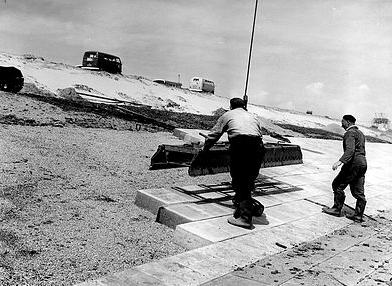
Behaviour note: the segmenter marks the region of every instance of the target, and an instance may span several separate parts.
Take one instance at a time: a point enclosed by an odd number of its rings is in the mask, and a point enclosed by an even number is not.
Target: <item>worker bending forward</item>
[[[223,114],[208,134],[202,152],[207,151],[217,142],[224,132],[228,133],[230,146],[229,150],[230,154],[230,173],[232,180],[232,186],[235,192],[235,195],[233,200],[235,209],[233,216],[228,219],[228,223],[241,227],[248,228],[252,228],[252,201],[251,194],[255,187],[255,180],[259,173],[264,153],[262,138],[262,128],[256,116],[248,112],[245,108],[245,102],[240,98],[232,98],[230,101],[230,110]]]

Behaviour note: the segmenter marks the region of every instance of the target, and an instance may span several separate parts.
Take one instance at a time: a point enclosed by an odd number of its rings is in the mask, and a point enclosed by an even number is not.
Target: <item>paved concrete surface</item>
[[[254,197],[265,205],[265,212],[261,218],[254,219],[254,229],[248,230],[228,225],[227,219],[233,211],[230,198],[233,193],[228,184],[224,183],[211,186],[178,186],[160,189],[140,190],[135,203],[157,215],[157,220],[175,229],[175,236],[178,243],[189,249],[187,252],[143,265],[93,281],[88,281],[78,286],[108,285],[252,285],[374,285],[365,283],[370,276],[365,270],[371,266],[363,260],[357,262],[352,272],[345,271],[345,264],[358,243],[380,243],[377,235],[392,235],[388,227],[378,233],[366,233],[366,227],[358,240],[343,241],[339,249],[322,251],[305,270],[307,277],[299,282],[295,277],[295,263],[286,267],[289,271],[277,271],[288,274],[266,279],[262,274],[272,270],[263,267],[262,261],[287,252],[299,243],[314,242],[321,237],[352,224],[346,217],[332,217],[321,212],[322,206],[330,206],[332,202],[331,182],[338,172],[330,170],[332,165],[340,156],[342,151],[342,141],[301,138],[289,138],[293,143],[301,146],[305,164],[261,169],[261,175]],[[365,185],[368,204],[365,212],[368,220],[392,208],[392,169],[389,165],[392,160],[392,144],[367,143],[368,170]],[[374,275],[390,275],[391,267],[386,263],[392,256],[391,246],[385,245],[385,251],[380,257],[379,264],[372,266],[379,268],[381,261],[385,264],[385,273],[370,273]],[[350,212],[356,204],[347,188],[345,212]],[[341,264],[342,273],[335,273],[329,265]],[[259,269],[268,269],[264,273]],[[372,257],[373,253],[366,253]]]

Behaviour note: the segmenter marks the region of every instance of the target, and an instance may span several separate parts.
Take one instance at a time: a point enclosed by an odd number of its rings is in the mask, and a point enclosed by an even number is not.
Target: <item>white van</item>
[[[206,92],[214,93],[215,86],[214,82],[200,77],[194,77],[190,80],[189,89],[189,90],[193,91]]]

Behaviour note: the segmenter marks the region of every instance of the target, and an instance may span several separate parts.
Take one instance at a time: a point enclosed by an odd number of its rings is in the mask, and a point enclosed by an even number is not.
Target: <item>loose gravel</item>
[[[104,275],[186,251],[173,242],[173,230],[155,222],[155,216],[148,212],[135,206],[134,202],[136,191],[140,189],[179,186],[202,183],[215,183],[229,180],[228,174],[192,178],[188,176],[186,168],[148,171],[151,157],[159,144],[180,144],[184,143],[165,131],[156,133],[73,127],[25,126],[0,124],[0,208],[0,285],[73,285],[78,282],[100,277]]]

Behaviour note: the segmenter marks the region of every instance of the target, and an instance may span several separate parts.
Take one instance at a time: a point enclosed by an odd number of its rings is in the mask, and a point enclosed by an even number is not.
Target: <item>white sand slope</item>
[[[91,71],[65,64],[52,62],[30,55],[17,56],[4,53],[0,53],[0,65],[7,66],[15,66],[21,70],[25,78],[25,83],[31,83],[41,89],[58,95],[61,89],[73,87],[77,91],[114,99],[149,105],[157,109],[163,109],[178,112],[186,112],[210,115],[219,108],[229,108],[229,99],[215,94],[201,93],[194,92],[184,89],[164,86],[144,77],[132,75],[116,75],[103,72]],[[307,114],[299,112],[270,107],[248,104],[249,111],[277,123],[282,123],[311,128],[323,128],[332,124],[340,124],[340,120],[321,116]],[[382,136],[380,131],[362,127],[361,130],[367,135],[377,137]]]

